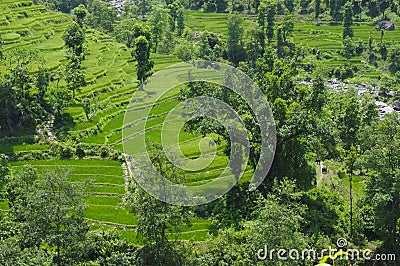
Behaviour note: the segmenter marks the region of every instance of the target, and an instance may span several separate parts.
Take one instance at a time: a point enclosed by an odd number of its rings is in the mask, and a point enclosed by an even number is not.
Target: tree
[[[352,145],[351,145],[348,151],[348,153],[345,161],[349,177],[349,193],[350,199],[349,197],[350,206],[349,211],[350,215],[349,220],[349,233],[350,239],[353,239],[353,176],[354,166],[358,155],[356,150],[354,146]]]
[[[138,79],[140,83],[142,83],[151,75],[151,71],[154,65],[153,61],[150,60],[150,50],[151,46],[148,39],[144,36],[140,36],[135,39],[135,47],[133,51],[132,50],[132,55],[135,59],[137,62],[137,79]]]
[[[93,0],[89,6],[88,10],[89,14],[87,17],[87,22],[91,27],[104,30],[105,31],[111,33],[114,31],[114,25],[118,18],[118,12],[116,8],[112,6],[110,2],[107,1]]]
[[[137,4],[138,10],[137,14],[143,18],[145,18],[146,15],[150,13],[154,5],[154,1],[152,0],[138,0],[136,6]]]
[[[8,79],[0,80],[0,105],[8,108],[0,108],[0,132],[11,132],[15,125],[15,121],[19,121],[20,116],[20,112],[18,109],[18,91],[13,87],[13,83]]]
[[[151,29],[148,24],[142,23],[137,23],[134,25],[133,32],[133,38],[135,39],[141,36],[143,36],[147,39],[150,44],[151,47],[152,45],[153,38],[152,34]]]
[[[76,18],[77,23],[79,24],[82,29],[84,21],[84,20],[87,14],[87,10],[85,5],[82,4],[80,5],[74,9],[74,14]]]
[[[44,104],[44,97],[49,88],[50,82],[50,74],[49,69],[44,67],[45,66],[40,66],[36,74],[36,86],[39,91],[39,98]]]
[[[353,91],[348,93],[345,98],[342,98],[340,104],[343,109],[339,112],[340,114],[338,120],[337,127],[340,131],[339,135],[343,143],[343,146],[345,150],[349,151],[351,146],[358,146],[358,133],[361,126],[361,116],[359,103],[357,99],[357,94]]]
[[[295,5],[294,1],[290,0],[284,0],[285,7],[287,8],[290,13],[293,13],[294,11]]]
[[[385,11],[392,5],[393,1],[394,0],[380,0],[379,3],[379,10],[382,14],[382,20],[386,19],[385,18]]]
[[[80,56],[83,52],[83,46],[85,39],[85,35],[84,31],[78,23],[74,22],[67,28],[67,29],[63,36],[63,38],[67,47],[72,50],[72,51],[76,56]]]
[[[281,26],[280,25],[277,29],[277,52],[278,58],[283,58],[284,56],[284,40],[282,31],[283,31]]]
[[[154,42],[154,52],[157,53],[160,41],[164,36],[165,33],[168,26],[169,15],[164,9],[160,8],[155,8],[151,13],[149,19],[149,24],[151,28],[153,38]]]
[[[341,0],[329,0],[330,15],[332,19],[337,21],[341,19],[341,15],[340,12],[342,5]]]
[[[134,2],[129,1],[125,1],[123,5],[123,9],[121,15],[120,15],[123,20],[126,19],[133,19],[131,18],[137,19],[138,17],[138,6],[133,3]]]
[[[8,157],[4,154],[0,154],[0,188],[2,191],[7,182],[9,177],[8,176],[9,172],[8,163]],[[0,199],[3,199],[3,194],[2,196],[0,192]]]
[[[89,98],[85,97],[83,100],[83,107],[86,117],[87,120],[89,120],[89,116],[91,112],[91,102]]]
[[[139,253],[141,265],[182,265],[182,259],[173,246],[167,236],[167,231],[177,231],[182,224],[189,224],[189,213],[187,208],[168,204],[153,197],[143,190],[139,185],[132,183],[129,189],[131,193],[127,199],[127,203],[136,215],[138,220],[137,231],[140,236],[144,238],[145,245]],[[169,162],[161,146],[150,141],[148,146],[151,160],[156,169],[162,176],[175,183],[179,183],[183,180],[178,173],[176,168],[173,164]],[[154,189],[165,191],[165,197],[174,197],[180,193],[176,191],[166,191],[165,186],[156,182]],[[151,172],[146,169],[142,169],[141,175],[145,175],[146,180],[151,180],[156,177],[151,176]]]
[[[21,248],[20,244],[18,243],[18,239],[14,238],[8,238],[0,241],[0,259],[3,265],[36,265],[49,266],[53,265],[53,256],[50,254],[39,248],[34,247],[32,248]]]
[[[361,19],[362,5],[362,0],[354,0],[353,3],[353,13],[356,17],[357,15],[359,16],[358,19]]]
[[[294,16],[292,15],[285,15],[279,23],[280,28],[281,27],[283,40],[286,44],[287,39],[292,33],[294,29]]]
[[[86,4],[87,0],[43,0],[43,2],[47,2],[48,3],[56,9],[61,11],[65,13],[70,13],[70,11],[82,4]]]
[[[134,33],[135,25],[138,23],[136,19],[132,18],[126,18],[128,19],[124,19],[118,23],[115,27],[114,35],[115,35],[117,41],[123,43],[125,43],[128,48],[132,48],[134,40]],[[151,22],[151,17],[150,20]]]
[[[63,117],[62,116],[62,110],[70,105],[73,99],[70,93],[67,88],[61,87],[56,87],[58,88],[53,88],[50,92],[49,98],[51,103],[52,103],[52,110],[55,117],[55,121],[61,121]]]
[[[310,0],[300,0],[300,9],[301,7],[300,13],[302,14],[306,14],[308,13],[308,9],[310,2]]]
[[[321,0],[315,0],[315,19],[319,20],[318,19],[321,13]]]
[[[390,72],[394,74],[400,71],[400,48],[398,47],[394,47],[396,48],[393,48],[390,54],[389,61],[390,63],[389,68]]]
[[[242,25],[241,27],[242,20],[241,16],[237,15],[233,15],[228,21],[228,31],[227,50],[227,54],[228,60],[234,64],[234,65],[238,65],[238,63],[244,59],[244,50],[241,43],[242,39],[243,31]]]
[[[371,32],[369,37],[368,46],[368,61],[370,65],[375,64],[376,58],[374,46],[374,42],[372,34],[372,32]]]
[[[269,43],[271,42],[274,35],[274,29],[276,12],[277,12],[276,8],[276,4],[277,3],[272,0],[267,0],[269,1],[264,1],[260,4],[259,11],[259,16],[261,15],[266,16],[266,20],[267,24],[266,29],[266,35]]]
[[[378,16],[379,14],[379,5],[377,0],[370,0],[369,2],[368,0],[368,4],[367,9],[368,7],[367,15],[371,17],[372,18],[374,18]]]
[[[260,30],[258,35],[257,38],[260,44],[261,50],[263,52],[261,52],[263,55],[265,48],[265,39],[266,35],[265,24],[265,8],[263,4],[259,9],[258,12],[257,21]]]
[[[72,90],[72,94],[73,100],[75,97],[75,92],[80,90],[81,87],[85,86],[86,82],[85,79],[85,75],[83,71],[82,70],[81,60],[78,56],[74,55],[70,55],[72,56],[69,56],[65,71],[65,80],[67,83],[67,87],[71,92]]]
[[[34,168],[27,166],[11,178],[7,188],[8,197],[10,204],[10,217],[12,221],[17,222],[20,229],[20,235],[23,247],[40,247],[51,253],[55,251],[53,262],[58,265],[63,265],[67,263],[71,263],[78,258],[74,255],[80,251],[80,246],[83,242],[86,234],[89,228],[83,216],[83,212],[84,208],[83,199],[84,192],[81,185],[75,184],[66,181],[71,170],[63,169],[56,169],[43,173],[40,177]]]
[[[184,24],[184,20],[185,16],[184,15],[183,9],[182,7],[177,10],[177,32],[178,36],[181,36],[183,34],[184,28],[185,27]]]
[[[395,112],[384,116],[383,121],[374,123],[363,132],[362,136],[362,146],[365,151],[361,157],[360,162],[364,169],[368,169],[366,180],[367,187],[365,195],[368,203],[373,207],[374,225],[375,232],[384,240],[382,248],[384,251],[394,253],[399,256],[399,252],[400,238],[398,232],[398,222],[400,218],[400,143],[400,115]]]
[[[344,7],[344,16],[343,25],[344,29],[343,32],[343,39],[347,38],[345,37],[349,37],[351,38],[354,36],[353,29],[351,28],[353,24],[353,6],[351,2],[346,2],[345,6]]]

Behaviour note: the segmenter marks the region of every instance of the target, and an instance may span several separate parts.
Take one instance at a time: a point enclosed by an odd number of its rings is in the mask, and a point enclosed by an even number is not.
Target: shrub
[[[100,150],[100,155],[102,158],[106,158],[109,154],[109,150],[106,146],[102,146]]]

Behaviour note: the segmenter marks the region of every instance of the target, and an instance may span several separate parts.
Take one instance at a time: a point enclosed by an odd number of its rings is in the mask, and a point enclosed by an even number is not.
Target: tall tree
[[[344,40],[347,36],[348,37],[352,38],[354,35],[352,27],[353,23],[353,6],[351,2],[349,1],[345,3],[344,9],[344,13],[343,28],[344,26],[343,33],[343,38]]]
[[[149,19],[149,23],[153,34],[152,33],[154,44],[154,52],[157,53],[160,41],[163,37],[167,29],[169,20],[169,15],[164,8],[154,8],[150,15]]]
[[[74,9],[74,13],[77,23],[81,26],[79,27],[83,27],[84,21],[87,14],[87,10],[85,5],[82,4],[80,5]]]
[[[321,13],[321,0],[315,0],[315,19],[319,20],[318,19]]]
[[[87,17],[87,22],[91,27],[103,30],[112,33],[114,29],[114,25],[118,18],[118,12],[116,8],[112,6],[110,2],[106,1],[97,0],[93,0],[90,5],[88,9],[89,13]]]
[[[368,0],[368,4],[367,9],[368,7],[367,15],[373,18],[377,17],[379,14],[379,4],[377,0],[370,0],[369,2]]]
[[[228,24],[228,33],[227,48],[227,52],[228,60],[234,64],[234,65],[238,65],[239,62],[244,60],[244,50],[242,46],[242,41],[243,29],[241,25],[242,21],[243,21],[240,15],[234,15],[229,19]]]
[[[138,0],[136,6],[137,4],[138,10],[138,15],[142,17],[143,18],[150,13],[154,5],[154,1],[152,0]]]
[[[390,72],[394,74],[400,71],[400,47],[397,47],[393,48],[390,54],[389,61],[390,64],[389,67]]]
[[[400,253],[399,247],[400,243],[400,237],[398,233],[399,228],[400,210],[400,135],[400,115],[395,112],[384,116],[383,121],[374,123],[362,133],[362,144],[366,149],[361,158],[361,165],[368,170],[366,181],[367,186],[365,195],[368,203],[372,206],[375,224],[374,223],[375,232],[384,240],[382,248],[387,252],[395,253],[399,257]]]
[[[44,97],[49,88],[50,82],[50,73],[49,69],[43,66],[40,66],[36,74],[36,86],[39,91],[39,98],[43,103],[44,101]]]
[[[266,35],[269,43],[271,42],[274,35],[275,16],[276,16],[277,9],[276,2],[273,0],[266,0],[261,3],[259,8],[260,10],[260,14],[264,14],[266,17],[267,26],[266,27]]]
[[[393,0],[380,0],[379,3],[379,10],[382,14],[382,20],[386,19],[385,18],[385,11],[393,4]]]
[[[361,19],[362,7],[362,0],[353,0],[353,14],[357,17],[358,14],[358,19]]]
[[[329,0],[329,3],[330,15],[332,19],[333,20],[337,21],[340,20],[341,16],[340,12],[342,5],[341,0]]]
[[[138,217],[138,222],[137,231],[144,239],[145,245],[139,253],[139,257],[142,265],[182,265],[182,259],[168,239],[167,231],[178,230],[180,225],[189,224],[189,213],[187,208],[168,204],[153,197],[136,184],[131,184],[129,189],[131,192],[127,199],[127,203]],[[151,160],[156,169],[162,176],[175,183],[181,183],[182,179],[174,165],[168,161],[161,145],[151,142],[148,145]],[[176,197],[179,193],[176,191],[167,191],[161,182],[155,182],[154,189],[163,191],[164,197]],[[151,176],[151,172],[145,169],[140,175],[146,175],[146,180],[151,180],[156,177]]]
[[[150,51],[151,45],[148,39],[144,36],[140,36],[135,39],[135,46],[133,52],[132,50],[132,55],[135,59],[137,62],[136,66],[137,68],[137,79],[138,79],[140,83],[142,83],[151,75],[151,71],[154,65],[153,61],[150,60]]]
[[[76,56],[80,56],[83,52],[83,46],[85,39],[85,33],[81,26],[77,23],[73,22],[67,29],[63,36],[63,38],[67,47],[72,50],[72,51]]]
[[[76,92],[76,91],[80,91],[81,87],[85,86],[86,82],[85,79],[85,75],[83,71],[80,57],[79,57],[75,55],[68,56],[68,60],[65,71],[65,80],[67,83],[67,87],[71,92],[72,90],[72,96],[74,100]]]
[[[293,13],[295,8],[295,2],[291,0],[284,0],[285,7],[287,8],[290,13]]]
[[[185,27],[184,24],[185,15],[184,14],[183,9],[182,7],[177,10],[177,32],[178,36],[181,36],[183,34],[184,28]]]
[[[115,35],[117,41],[123,43],[125,43],[128,48],[132,48],[134,40],[134,33],[135,25],[139,22],[134,18],[126,18],[128,19],[124,19],[118,23],[115,27],[114,35]]]
[[[277,29],[277,52],[278,58],[283,58],[284,56],[284,42],[282,26],[279,26]]]

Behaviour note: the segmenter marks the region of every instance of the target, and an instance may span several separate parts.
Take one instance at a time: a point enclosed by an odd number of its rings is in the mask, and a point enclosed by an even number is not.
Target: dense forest
[[[322,265],[400,265],[400,32],[395,28],[400,21],[400,1],[396,0],[134,0],[15,0],[0,0],[0,265]],[[148,155],[157,171],[174,183],[196,187],[216,180],[227,168],[236,171],[230,160],[234,144],[226,126],[212,118],[201,116],[188,120],[178,133],[181,154],[194,161],[203,155],[204,140],[215,149],[213,160],[204,169],[186,170],[173,163],[163,149],[163,124],[175,107],[189,99],[203,96],[223,101],[233,109],[241,120],[249,141],[249,150],[244,172],[229,192],[206,205],[178,206],[158,200],[144,190],[136,181],[137,172],[124,145],[126,133],[145,136]],[[145,102],[131,100],[135,92],[147,98],[146,86],[158,72],[180,62],[207,60],[234,67],[253,80],[268,103],[274,119],[276,143],[270,169],[257,189],[248,189],[264,148],[262,125],[251,105],[235,92],[215,83],[197,80],[187,73],[187,81],[171,89],[150,106]],[[147,108],[151,110],[141,131],[136,129],[137,121],[127,121],[126,114]],[[147,168],[139,173],[154,178]],[[241,80],[233,80],[232,86],[242,86]]]

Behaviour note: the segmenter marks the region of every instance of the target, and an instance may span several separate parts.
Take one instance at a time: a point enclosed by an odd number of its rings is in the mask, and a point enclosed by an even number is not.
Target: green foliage
[[[134,18],[128,18],[130,19],[125,19],[119,22],[115,27],[114,34],[118,42],[125,43],[128,48],[131,48],[133,44],[134,38],[133,33],[134,35],[135,25],[139,22]]]
[[[239,15],[234,15],[229,19],[228,24],[228,30],[227,51],[227,59],[235,65],[238,65],[239,62],[244,60],[244,50],[242,46],[242,44],[243,28],[241,27],[242,19]]]
[[[157,52],[158,47],[161,40],[164,36],[166,34],[171,34],[171,33],[167,31],[168,23],[169,19],[169,14],[164,9],[160,8],[154,8],[150,15],[149,22],[150,27],[151,27],[154,44],[154,52]]]
[[[2,154],[0,154],[0,189],[3,189],[6,184],[8,181],[9,168],[8,167],[8,158],[6,155]],[[0,195],[0,199],[3,198],[3,195],[1,195],[2,193]]]
[[[399,47],[395,47],[391,52],[390,54],[389,61],[390,62],[389,69],[392,74],[394,74],[400,71],[400,49]]]
[[[153,6],[155,1],[151,0],[138,0],[136,6],[137,4],[137,10],[138,15],[142,17],[143,18],[152,11]]]
[[[85,261],[92,261],[100,265],[122,265],[120,266],[137,265],[136,255],[137,247],[125,241],[120,239],[120,237],[117,233],[110,231],[95,230],[88,232],[84,246],[83,251]]]
[[[98,0],[92,0],[88,6],[88,11],[89,13],[86,18],[87,24],[92,27],[100,29],[111,33],[114,29],[114,25],[117,20],[118,12],[116,8],[111,6],[110,2]]]
[[[266,28],[266,35],[269,43],[271,42],[274,35],[274,29],[276,10],[276,2],[272,1],[265,1],[261,2],[259,9],[259,17],[264,17],[267,23]],[[264,21],[264,18],[262,18],[260,21]],[[265,24],[259,24],[263,26]]]
[[[376,0],[370,0],[372,1],[368,1],[368,10],[367,14],[372,18],[374,18],[378,16],[379,14],[379,2]]]
[[[30,167],[25,167],[24,169],[13,176],[8,185],[7,191],[10,204],[10,208],[9,215],[11,220],[17,223],[17,227],[20,231],[21,243],[23,247],[40,247],[48,252],[54,254],[53,262],[59,266],[67,262],[72,263],[76,258],[73,254],[78,252],[88,230],[88,227],[83,218],[83,214],[84,206],[82,202],[83,192],[82,187],[66,182],[69,172],[64,169],[53,170],[42,174],[41,178],[39,178],[36,170]]]
[[[28,248],[21,248],[18,242],[18,239],[14,238],[9,238],[4,240],[0,241],[0,259],[3,265],[38,265],[49,266],[53,265],[53,255],[46,252],[36,247]]]
[[[65,71],[65,80],[67,83],[67,87],[71,92],[72,90],[72,96],[73,100],[75,97],[75,93],[76,91],[80,91],[81,87],[85,86],[86,82],[85,79],[85,75],[83,71],[81,62],[81,58],[73,54],[69,56]]]
[[[74,14],[76,18],[77,23],[81,26],[79,27],[83,27],[84,20],[87,14],[87,10],[85,5],[82,4],[80,5],[74,9]]]
[[[79,24],[74,22],[68,28],[63,36],[64,42],[65,40],[65,45],[70,49],[71,49],[74,54],[79,57],[83,52],[83,46],[85,39],[85,33],[84,31]]]
[[[148,39],[144,36],[140,36],[135,39],[135,47],[133,53],[132,51],[132,56],[134,57],[137,62],[137,79],[142,83],[151,75],[151,71],[154,65],[154,64],[150,59],[150,51],[151,45]]]
[[[400,116],[396,113],[385,115],[385,119],[379,123],[372,123],[362,134],[362,143],[365,151],[360,160],[361,165],[369,170],[367,177],[366,197],[367,201],[373,209],[373,214],[375,223],[374,226],[375,231],[384,241],[382,248],[386,251],[395,252],[398,256],[398,246],[400,242],[398,231],[397,222],[400,217],[400,205],[399,168],[400,156],[399,151],[400,144],[399,140],[400,124]]]
[[[177,11],[177,35],[180,36],[182,35],[185,27],[184,22],[185,15],[184,14],[183,8],[179,8]]]
[[[130,189],[131,195],[127,199],[127,204],[137,216],[138,221],[137,230],[138,234],[145,239],[145,245],[139,253],[140,260],[142,261],[142,265],[176,265],[181,260],[176,254],[175,247],[171,245],[167,236],[167,232],[173,230],[179,231],[179,227],[185,223],[189,225],[189,213],[187,208],[168,204],[153,197],[136,184],[131,184]],[[157,170],[162,176],[175,183],[180,183],[180,178],[174,165],[169,162],[160,145],[151,142],[149,145],[150,158]],[[174,197],[178,195],[179,191],[169,191],[165,192],[165,188],[158,183],[154,188],[157,191],[163,191],[165,197]],[[144,171],[141,174],[148,180],[152,180],[151,172]]]
[[[318,19],[321,13],[321,0],[315,0],[315,10],[314,15],[315,13],[315,19]]]
[[[56,9],[61,11],[65,13],[69,13],[72,10],[80,5],[88,3],[87,2],[87,0],[40,0],[47,3],[51,6],[52,6]]]
[[[344,26],[343,35],[343,39],[347,38],[348,37],[352,38],[354,35],[352,27],[353,23],[353,6],[351,2],[346,2],[346,3],[344,6],[344,13],[343,28]]]

